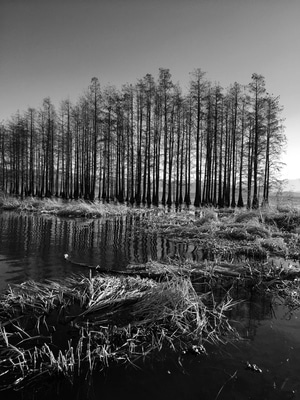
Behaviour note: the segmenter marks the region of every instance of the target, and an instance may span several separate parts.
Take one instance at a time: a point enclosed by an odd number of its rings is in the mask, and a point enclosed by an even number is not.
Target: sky
[[[248,85],[254,72],[265,76],[267,91],[277,96],[284,107],[283,117],[288,144],[281,160],[287,164],[280,175],[284,179],[300,179],[300,104],[298,96],[300,92],[300,0],[294,0],[0,0],[0,122],[9,119],[17,110],[26,111],[28,107],[40,107],[45,97],[49,97],[57,107],[61,101],[68,98],[75,103],[88,86],[92,77],[98,77],[102,86],[112,84],[120,88],[122,84],[135,82],[149,73],[157,78],[159,67],[169,68],[174,82],[179,82],[183,90],[188,87],[189,73],[198,67],[205,71],[207,80],[218,83],[225,88],[235,82]]]

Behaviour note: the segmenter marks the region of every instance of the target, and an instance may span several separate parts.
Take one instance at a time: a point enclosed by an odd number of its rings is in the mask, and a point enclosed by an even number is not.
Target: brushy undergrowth
[[[96,370],[101,370],[115,363],[135,363],[139,359],[144,359],[165,349],[169,351],[185,351],[192,347],[204,352],[206,343],[217,343],[235,334],[226,317],[226,311],[233,306],[232,300],[227,294],[222,300],[217,302],[209,294],[203,295],[197,294],[189,278],[173,276],[159,282],[149,279],[142,279],[138,277],[119,277],[98,275],[87,277],[79,275],[71,277],[62,282],[51,281],[44,283],[28,281],[10,288],[2,297],[0,303],[0,388],[17,390],[50,376],[63,375],[72,381],[75,376],[91,373]]]
[[[292,312],[299,309],[300,307],[300,279],[296,279],[292,281],[283,282],[277,290],[277,295],[279,298],[282,304],[283,304]]]

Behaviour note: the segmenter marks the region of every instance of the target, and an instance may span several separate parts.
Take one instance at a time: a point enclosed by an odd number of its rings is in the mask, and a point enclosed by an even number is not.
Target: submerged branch
[[[194,262],[190,261],[166,263],[154,261],[150,261],[144,264],[134,264],[127,266],[127,270],[116,270],[106,269],[98,265],[95,266],[77,262],[71,259],[68,254],[64,254],[64,258],[69,262],[75,266],[94,270],[98,273],[121,276],[138,276],[142,278],[148,278],[156,280],[160,280],[168,276],[188,277],[193,281],[201,277],[219,277],[245,280],[250,279],[259,278],[264,281],[270,281],[275,279],[288,280],[292,280],[300,276],[300,268],[294,265],[288,263],[275,265],[273,261],[267,262],[256,263],[246,262],[235,263],[216,261],[212,261]]]

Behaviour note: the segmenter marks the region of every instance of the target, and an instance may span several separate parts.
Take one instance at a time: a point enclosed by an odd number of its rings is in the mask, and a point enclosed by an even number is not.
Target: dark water
[[[9,212],[2,212],[0,218],[0,290],[4,289],[8,284],[19,283],[29,279],[40,280],[64,277],[73,272],[83,273],[88,270],[74,266],[64,260],[64,253],[68,253],[72,260],[94,266],[98,265],[107,269],[123,269],[130,263],[146,263],[149,259],[164,260],[168,257],[173,257],[180,252],[189,253],[189,245],[171,244],[162,237],[145,235],[139,230],[140,219],[131,216],[97,220],[73,219],[60,219],[47,215],[39,216]]]
[[[300,313],[297,309],[293,313],[276,302],[267,294],[259,297],[250,296],[232,312],[231,318],[244,339],[240,342],[228,345],[210,346],[207,355],[196,356],[190,355],[180,356],[171,356],[164,361],[147,363],[142,368],[126,367],[119,367],[94,376],[92,381],[77,381],[73,387],[64,381],[57,386],[57,382],[44,388],[42,392],[18,393],[0,394],[0,398],[25,399],[72,399],[76,400],[97,399],[139,399],[172,400],[256,399],[300,399]],[[7,285],[30,279],[38,280],[63,278],[72,272],[89,273],[86,269],[74,266],[64,260],[63,254],[67,253],[76,261],[92,265],[98,265],[110,269],[122,269],[130,263],[143,263],[150,259],[161,260],[181,254],[187,257],[197,257],[189,244],[172,244],[162,237],[155,235],[148,236],[139,230],[140,219],[132,217],[113,218],[98,220],[75,220],[59,219],[48,216],[21,215],[13,212],[5,212],[0,215],[0,290],[4,291]],[[246,361],[257,364],[262,370],[262,374],[246,369]]]

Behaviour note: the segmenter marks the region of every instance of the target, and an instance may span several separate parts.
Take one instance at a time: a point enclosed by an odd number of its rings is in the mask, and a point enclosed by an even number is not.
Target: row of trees
[[[101,88],[98,78],[93,78],[86,92],[74,104],[65,99],[56,110],[50,99],[46,97],[39,109],[30,108],[24,113],[17,112],[11,119],[0,126],[0,177],[2,190],[13,195],[28,196],[74,198],[113,200],[138,204],[185,204],[241,207],[245,206],[257,208],[261,202],[268,202],[270,190],[280,166],[280,157],[285,141],[279,98],[266,92],[264,76],[253,74],[250,83],[245,86],[235,83],[225,90],[220,85],[209,83],[201,69],[192,71],[189,89],[184,95],[178,83],[174,85],[169,69],[160,68],[157,81],[149,73],[134,85],[125,84],[120,91],[112,86]]]

